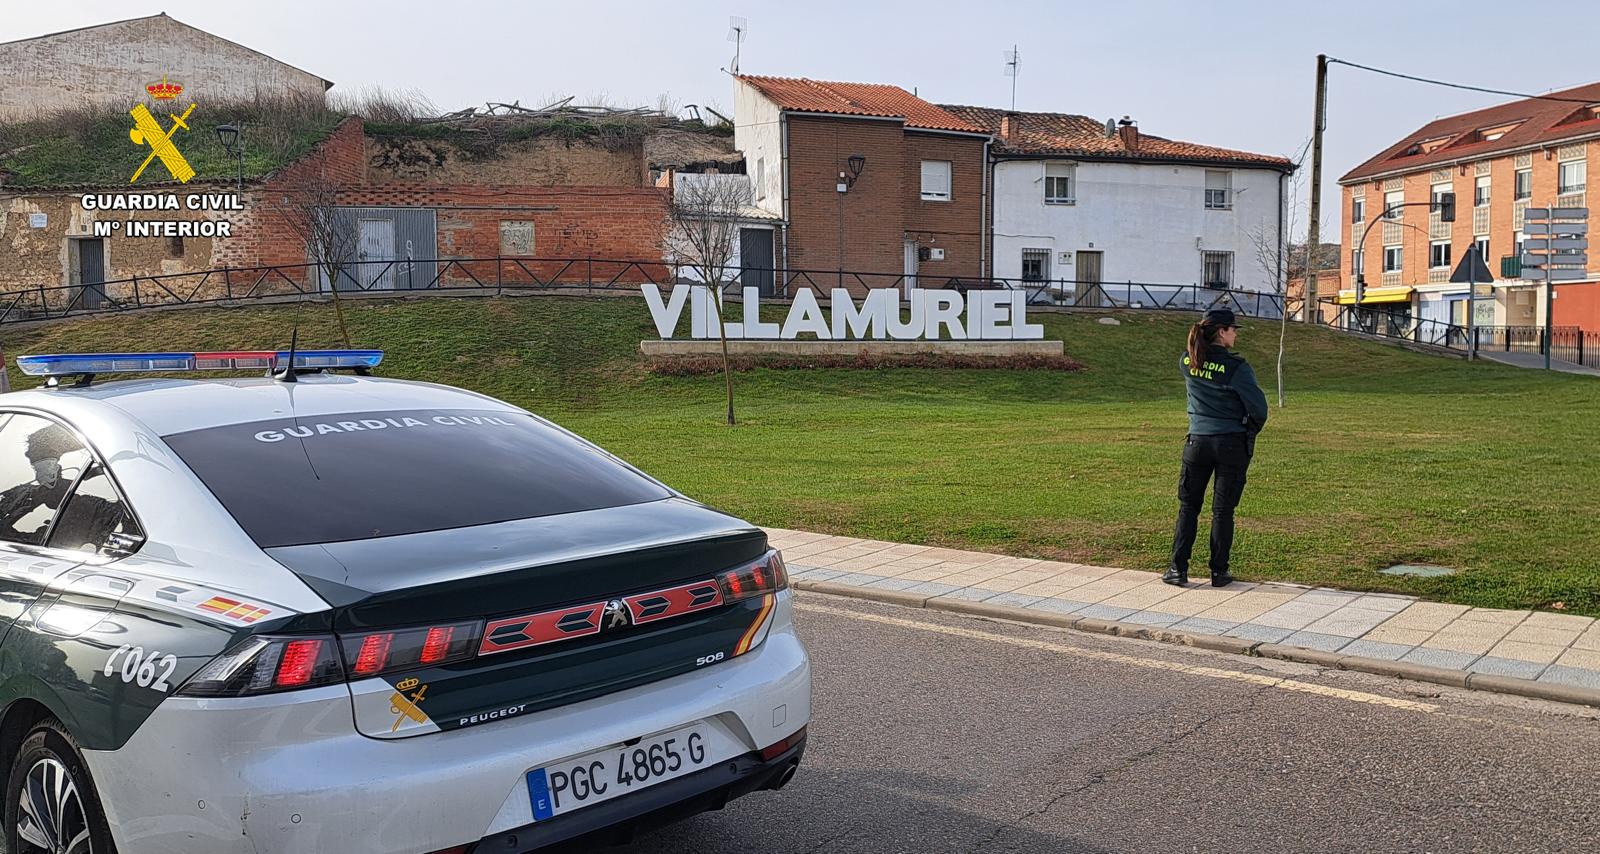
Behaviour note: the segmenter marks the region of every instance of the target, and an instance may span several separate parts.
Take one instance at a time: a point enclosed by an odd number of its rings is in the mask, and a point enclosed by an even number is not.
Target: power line
[[[1585,105],[1595,103],[1594,99],[1571,98],[1548,95],[1536,95],[1449,82],[1396,72],[1329,57],[1326,62],[1343,65],[1374,73],[1435,85],[1483,93],[1509,96],[1524,99],[1576,103]]]

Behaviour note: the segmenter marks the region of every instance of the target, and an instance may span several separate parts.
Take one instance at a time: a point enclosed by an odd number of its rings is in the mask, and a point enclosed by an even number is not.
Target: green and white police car
[[[0,395],[0,744],[6,849],[14,854],[231,854],[235,852],[522,852],[577,838],[600,841],[788,783],[801,759],[810,709],[810,663],[793,627],[784,562],[759,529],[687,498],[581,438],[515,406],[458,388],[369,377],[379,351],[26,355],[18,365],[51,387]],[[92,383],[95,374],[279,368],[260,379],[151,378]]]

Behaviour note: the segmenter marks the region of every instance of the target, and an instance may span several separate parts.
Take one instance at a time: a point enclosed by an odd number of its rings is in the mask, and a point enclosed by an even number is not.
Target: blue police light
[[[26,375],[53,377],[112,373],[175,372],[215,370],[275,370],[288,361],[289,351],[219,351],[215,352],[56,354],[17,357],[18,368]],[[330,369],[369,369],[380,365],[384,354],[382,350],[295,350],[293,367],[307,370]]]

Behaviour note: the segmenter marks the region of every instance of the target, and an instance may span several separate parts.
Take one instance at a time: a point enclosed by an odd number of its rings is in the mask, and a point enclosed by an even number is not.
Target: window
[[[1433,241],[1430,245],[1430,269],[1450,268],[1451,263],[1451,242],[1447,241]]]
[[[531,416],[502,410],[397,410],[277,419],[207,428],[164,436],[164,441],[206,485],[260,548],[364,539],[473,526],[644,503],[670,497],[666,489],[586,443]]]
[[[764,199],[766,194],[766,188],[764,162],[764,158],[757,157],[755,165],[754,184],[754,198],[758,200]]]
[[[1514,255],[1520,258],[1524,252],[1525,236],[1523,231],[1516,231],[1513,236],[1514,240]]]
[[[1232,283],[1233,263],[1233,253],[1206,251],[1203,255],[1203,282],[1206,287],[1223,288],[1230,287]]]
[[[1384,218],[1388,220],[1398,220],[1402,218],[1404,195],[1403,189],[1384,193],[1384,200],[1385,211]]]
[[[1351,259],[1352,277],[1358,277],[1364,273],[1364,252],[1361,250],[1352,250],[1351,255]]]
[[[1384,248],[1383,263],[1383,272],[1397,272],[1401,270],[1403,259],[1403,248],[1399,246],[1388,246]]]
[[[1439,183],[1431,185],[1430,194],[1430,211],[1435,212],[1439,211],[1444,198],[1452,191],[1452,185],[1449,183]]]
[[[500,255],[505,256],[531,256],[535,254],[535,230],[533,221],[507,221],[500,222]]]
[[[921,196],[922,200],[941,201],[949,201],[951,197],[951,161],[932,161],[926,160],[921,162]]]
[[[1044,249],[1023,249],[1022,254],[1022,280],[1030,282],[1043,282],[1049,279],[1050,250]]]
[[[1521,169],[1514,172],[1514,200],[1526,200],[1532,198],[1532,169]]]
[[[51,523],[76,479],[90,459],[89,453],[68,430],[53,421],[30,415],[12,414],[0,429],[0,540],[29,545],[43,545]]]
[[[49,547],[101,554],[125,553],[142,540],[142,534],[104,469],[97,461],[90,466],[64,507],[50,534]]]
[[[1044,190],[1044,202],[1052,204],[1075,204],[1075,163],[1047,163],[1045,167]]]
[[[1490,246],[1489,237],[1485,236],[1480,236],[1475,239],[1475,244],[1478,250],[1479,256],[1486,264],[1489,257],[1489,252]]]
[[[1475,184],[1474,205],[1477,207],[1487,207],[1490,203],[1491,180],[1490,176],[1480,176],[1476,178]]]
[[[183,236],[173,236],[168,239],[168,258],[181,259],[184,255],[185,248]]]
[[[1205,208],[1210,209],[1231,209],[1231,172],[1216,170],[1206,170],[1205,175]]]
[[[1558,194],[1564,194],[1582,192],[1586,190],[1586,160],[1575,160],[1560,163],[1558,169]]]
[[[1365,198],[1354,198],[1352,201],[1352,223],[1360,224],[1364,222],[1365,218]]]

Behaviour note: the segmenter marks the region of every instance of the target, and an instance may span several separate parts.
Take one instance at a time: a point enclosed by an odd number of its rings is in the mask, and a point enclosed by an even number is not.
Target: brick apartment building
[[[777,266],[780,271],[807,271],[820,288],[835,284],[818,273],[841,270],[886,274],[866,280],[844,279],[854,291],[895,284],[903,273],[908,288],[918,275],[942,285],[951,278],[985,276],[986,148],[991,137],[987,130],[895,86],[745,75],[735,78],[736,146],[744,155],[757,206],[780,220]]]
[[[1483,325],[1532,326],[1550,324],[1600,331],[1600,254],[1588,253],[1588,281],[1556,285],[1554,311],[1548,313],[1538,273],[1521,271],[1525,210],[1530,207],[1592,207],[1590,201],[1600,201],[1600,178],[1588,165],[1600,160],[1600,82],[1432,121],[1341,177],[1343,214],[1342,303],[1353,303],[1355,275],[1365,271],[1366,307],[1405,319],[1466,324],[1467,286],[1448,284],[1448,278],[1470,244],[1478,243],[1496,280],[1493,297],[1478,299],[1475,321]],[[1428,207],[1389,208],[1400,203],[1426,203],[1443,192],[1453,192],[1457,201],[1456,222],[1448,223]]]

